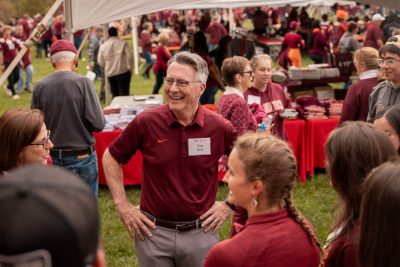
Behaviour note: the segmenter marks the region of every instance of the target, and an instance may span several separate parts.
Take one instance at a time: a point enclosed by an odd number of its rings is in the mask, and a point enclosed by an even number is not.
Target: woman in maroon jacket
[[[369,108],[369,96],[374,88],[379,82],[379,70],[380,68],[378,63],[379,53],[375,48],[369,47],[364,47],[355,51],[353,57],[353,61],[361,81],[351,85],[347,93],[344,101],[340,123],[351,120],[352,121],[359,120],[366,121]]]
[[[272,129],[273,134],[287,140],[285,130],[284,132],[283,118],[280,114],[289,106],[289,101],[282,88],[279,84],[274,83],[271,81],[272,69],[272,60],[268,55],[265,54],[254,57],[251,65],[254,75],[253,87],[250,88],[243,94],[247,100],[248,104],[256,103],[262,106],[266,113],[274,116],[273,122],[274,126]]]
[[[230,239],[221,242],[213,247],[206,258],[205,267],[224,266],[237,267],[242,266],[251,267],[255,266],[306,267],[318,267],[320,260],[320,251],[317,238],[309,223],[292,204],[292,188],[297,176],[295,156],[287,143],[274,136],[254,133],[244,135],[238,138],[229,157],[229,172],[224,178],[230,189],[227,201],[232,204],[239,205],[247,210],[249,217],[245,225],[237,235]]]

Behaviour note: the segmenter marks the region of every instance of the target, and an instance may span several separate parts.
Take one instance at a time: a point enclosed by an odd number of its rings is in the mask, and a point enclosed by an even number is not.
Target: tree
[[[32,16],[38,13],[45,14],[54,2],[54,0],[0,0],[1,5],[0,14],[0,20],[6,23],[9,23],[11,17],[21,17],[25,14]]]

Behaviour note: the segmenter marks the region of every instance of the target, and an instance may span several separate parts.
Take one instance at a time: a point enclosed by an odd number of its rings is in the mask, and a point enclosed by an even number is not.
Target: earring
[[[256,208],[258,204],[258,201],[257,200],[253,198],[251,203],[253,208]]]

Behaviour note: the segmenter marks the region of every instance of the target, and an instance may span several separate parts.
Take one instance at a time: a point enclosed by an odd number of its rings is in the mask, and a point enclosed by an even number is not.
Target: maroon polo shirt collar
[[[200,126],[200,127],[204,127],[205,108],[201,105],[199,104],[196,112],[195,117],[192,123],[187,126],[190,126],[196,124]],[[168,105],[166,105],[169,111],[167,121],[168,126],[170,126],[175,123],[180,124],[177,120],[172,111],[170,110]]]

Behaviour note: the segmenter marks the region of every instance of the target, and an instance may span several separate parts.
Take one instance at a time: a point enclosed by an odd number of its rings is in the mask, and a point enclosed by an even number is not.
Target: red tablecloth
[[[270,38],[263,36],[261,36],[257,38],[256,37],[255,42],[256,42],[262,45],[281,45],[283,40],[275,38]]]
[[[103,155],[107,147],[111,144],[113,140],[117,138],[121,132],[121,130],[115,130],[117,131],[95,133],[94,136],[96,140],[96,151],[98,159],[99,179],[99,183],[104,185],[107,184],[106,181],[103,169],[102,160]],[[124,179],[123,179],[124,185],[137,185],[141,184],[142,172],[142,164],[143,158],[139,150],[136,153],[127,164],[122,166]]]
[[[288,120],[284,123],[289,142],[297,159],[299,180],[303,182],[307,179],[307,171],[310,176],[314,176],[314,168],[325,168],[325,157],[324,146],[330,132],[337,127],[339,120],[337,119],[317,119],[315,120],[310,120],[306,121],[302,120]]]
[[[285,130],[287,134],[289,144],[290,144],[296,157],[297,161],[299,180],[305,182],[307,177],[306,154],[306,121],[302,120],[286,120],[284,123]]]
[[[309,172],[310,176],[314,176],[314,168],[325,168],[325,157],[324,146],[330,132],[336,128],[339,122],[339,119],[318,119],[316,120],[311,120],[307,121],[306,131],[307,147],[306,152],[307,150],[308,155],[306,156],[307,160],[306,165]]]
[[[313,177],[315,167],[323,168],[325,160],[324,145],[329,134],[338,124],[338,119],[322,119],[320,120],[312,120],[308,121],[300,120],[288,120],[284,123],[289,142],[297,159],[299,179],[301,182],[305,182],[307,177],[307,172]],[[99,173],[99,184],[106,184],[102,162],[102,158],[105,150],[121,132],[119,129],[115,131],[107,132],[95,133],[96,145],[95,145],[98,157]],[[124,185],[137,185],[141,184],[142,174],[142,154],[138,151],[126,165],[123,165]],[[219,166],[218,179],[222,180],[224,173],[223,167],[220,162]]]

